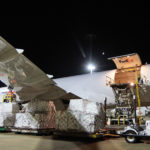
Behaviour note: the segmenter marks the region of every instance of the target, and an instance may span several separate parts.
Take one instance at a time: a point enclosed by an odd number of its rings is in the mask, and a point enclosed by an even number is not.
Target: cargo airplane
[[[19,101],[29,101],[33,99],[52,100],[65,99],[80,98],[87,99],[91,101],[95,101],[103,103],[105,98],[107,98],[107,104],[115,104],[116,100],[117,93],[115,93],[113,88],[115,84],[115,86],[127,84],[131,86],[135,85],[137,81],[142,81],[140,91],[142,95],[143,99],[143,106],[149,103],[150,93],[149,83],[150,79],[150,64],[142,65],[139,55],[136,53],[110,58],[116,65],[116,69],[107,71],[97,72],[93,72],[93,74],[87,74],[74,76],[55,79],[50,78],[53,76],[47,75],[27,58],[23,54],[23,50],[19,50],[15,48],[4,39],[0,36],[0,80],[8,86],[10,85],[14,87],[14,89],[19,97]]]

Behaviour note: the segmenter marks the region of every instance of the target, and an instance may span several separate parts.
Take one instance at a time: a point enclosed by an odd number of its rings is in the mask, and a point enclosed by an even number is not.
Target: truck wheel
[[[134,136],[126,136],[125,138],[126,142],[131,143],[136,143],[138,140],[138,138]],[[132,131],[128,131],[127,130],[126,135],[136,135],[136,132]]]

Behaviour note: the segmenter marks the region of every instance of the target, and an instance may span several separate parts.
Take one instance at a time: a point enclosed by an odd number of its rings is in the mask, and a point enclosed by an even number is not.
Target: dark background
[[[49,8],[45,14],[35,14],[17,15],[1,16],[0,29],[0,35],[17,48],[21,48],[25,50],[24,55],[27,57],[46,73],[51,74],[56,78],[87,73],[86,65],[91,61],[97,66],[96,72],[115,68],[115,65],[109,60],[106,58],[137,52],[141,57],[143,64],[150,63],[150,56],[149,52],[150,46],[150,23],[149,8],[143,8],[134,6],[130,8],[128,7],[102,7],[96,4],[87,3],[81,6],[78,4],[69,6],[55,7]]]

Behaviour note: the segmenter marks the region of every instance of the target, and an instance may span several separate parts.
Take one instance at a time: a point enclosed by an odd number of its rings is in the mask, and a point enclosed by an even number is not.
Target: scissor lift
[[[116,105],[115,112],[115,117],[111,118],[111,123],[119,125],[123,125],[130,124],[132,121],[134,117],[136,121],[136,106],[138,106],[140,111],[140,101],[139,92],[138,85],[139,87],[139,82],[142,83],[143,81],[141,77],[141,67],[142,65],[141,60],[138,54],[137,53],[133,53],[133,54],[126,55],[109,58],[109,60],[113,60],[117,68],[116,72],[115,73],[114,79],[109,78],[111,77],[106,77],[107,79],[106,85],[110,86],[112,89],[115,96]],[[139,116],[139,120],[141,120],[141,116]],[[141,121],[138,122],[141,123]]]

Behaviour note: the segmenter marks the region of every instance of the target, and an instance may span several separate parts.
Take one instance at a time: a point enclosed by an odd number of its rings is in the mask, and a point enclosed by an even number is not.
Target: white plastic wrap
[[[50,129],[55,128],[55,116],[52,115],[48,113],[43,114],[45,113],[36,114],[28,113],[17,113],[16,116],[15,123],[14,127],[16,128],[25,129]]]
[[[68,125],[67,126],[68,130],[74,130],[81,131],[82,127],[80,123],[80,115],[81,113],[77,111],[69,111],[68,114]]]
[[[96,114],[97,115],[101,113],[101,104],[96,102],[92,102],[87,100],[81,99],[72,99],[74,100],[70,100],[69,109],[71,111],[79,111],[88,113],[92,114]]]
[[[83,112],[84,110],[84,104],[82,99],[73,99],[75,100],[70,100],[69,106],[69,110],[72,111],[79,111]]]
[[[101,112],[101,104],[96,102],[91,102],[91,101],[87,103],[86,107],[86,111],[87,113],[99,115]]]
[[[0,113],[0,127],[13,127],[15,122],[15,114],[13,113]]]
[[[80,112],[74,112],[74,113],[66,111],[64,113],[64,111],[62,112],[57,112],[56,119],[57,123],[56,130],[62,131],[66,131],[71,132],[69,131],[84,132],[91,133],[98,132],[100,128],[103,128],[104,126],[104,122],[103,118],[102,118],[99,116],[91,114],[88,114]],[[74,115],[75,113],[75,117]]]
[[[37,119],[34,119],[32,115],[29,113],[17,113],[16,115],[16,119],[14,127],[16,128],[20,128],[33,129],[38,129],[39,127],[38,121],[35,120]]]
[[[18,113],[19,111],[19,107],[17,103],[0,103],[0,113]]]
[[[104,115],[101,104],[96,102],[91,102],[87,100],[79,99],[73,99],[75,100],[71,100],[69,106],[68,110],[64,111],[57,111],[56,114],[56,130],[65,131],[71,132],[69,131],[82,132],[93,133],[99,131],[99,129],[104,127]]]
[[[82,130],[86,132],[91,133],[99,131],[99,129],[103,128],[104,126],[104,120],[103,115],[99,116],[101,115],[86,114],[84,113],[83,115],[83,112],[80,116],[80,123],[82,127]]]

